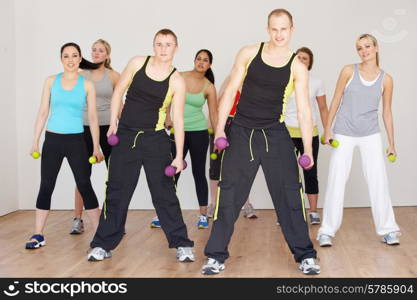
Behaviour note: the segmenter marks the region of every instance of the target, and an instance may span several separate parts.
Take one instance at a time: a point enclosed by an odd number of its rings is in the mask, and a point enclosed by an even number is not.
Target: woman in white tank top
[[[333,100],[330,109],[324,136],[325,144],[329,142],[333,120],[337,116],[334,128],[334,138],[339,141],[339,146],[332,150],[332,155],[330,160],[327,187],[323,210],[323,221],[317,237],[321,246],[332,246],[332,240],[342,223],[344,194],[345,187],[350,171],[354,147],[358,146],[361,154],[363,171],[368,185],[374,223],[377,234],[381,236],[383,242],[389,245],[399,245],[400,230],[396,222],[391,202],[386,173],[383,149],[378,122],[378,108],[381,97],[383,102],[383,117],[389,145],[386,153],[396,154],[391,106],[392,100],[393,82],[392,77],[379,68],[378,42],[372,35],[362,34],[356,42],[357,52],[361,59],[361,63],[354,65],[347,65],[342,70],[337,83]]]

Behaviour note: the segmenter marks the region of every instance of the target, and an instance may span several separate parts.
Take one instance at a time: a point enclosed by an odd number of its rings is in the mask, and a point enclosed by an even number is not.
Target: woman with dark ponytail
[[[65,72],[47,77],[42,94],[41,102],[35,126],[34,137],[30,154],[34,157],[39,157],[39,140],[46,123],[46,129],[45,138],[42,149],[41,168],[41,182],[36,204],[36,224],[35,233],[26,244],[26,249],[36,249],[46,244],[43,232],[50,209],[51,203],[51,198],[63,159],[66,157],[74,175],[75,181],[78,189],[83,198],[84,206],[92,224],[93,232],[97,228],[100,215],[98,201],[91,184],[88,165],[89,155],[94,156],[96,161],[100,162],[104,159],[99,146],[99,129],[96,108],[96,93],[93,83],[78,73],[79,68],[88,69],[96,69],[101,65],[92,63],[82,58],[80,47],[74,43],[67,43],[61,47],[61,61]],[[89,153],[84,140],[83,115],[83,110],[87,103],[88,115],[93,144],[92,148]]]
[[[87,67],[84,68],[80,66],[80,68],[84,69],[81,73],[84,77],[92,81],[94,84],[96,92],[96,102],[98,122],[99,123],[100,137],[99,143],[105,159],[106,167],[108,163],[111,151],[111,147],[108,143],[106,134],[109,128],[110,120],[110,110],[113,91],[120,77],[119,73],[113,70],[111,66],[111,47],[109,43],[103,39],[99,39],[93,43],[91,50],[91,54],[94,65],[98,65],[98,68],[90,69]],[[81,234],[84,230],[84,224],[82,219],[83,201],[81,194],[76,187],[75,192],[75,202],[74,217],[70,234]],[[84,130],[84,136],[88,152],[93,148],[93,143],[89,128],[89,123],[87,109],[85,107],[83,116]],[[91,165],[88,166],[91,174]]]
[[[206,162],[209,143],[208,122],[202,110],[205,103],[207,102],[209,113],[209,119],[213,129],[217,123],[217,105],[216,90],[214,84],[214,75],[211,67],[213,60],[213,55],[208,49],[201,49],[196,53],[194,63],[194,69],[189,71],[183,72],[181,74],[185,80],[187,89],[185,106],[184,107],[184,124],[185,136],[183,154],[184,159],[190,150],[192,171],[195,183],[198,201],[200,208],[200,215],[198,218],[197,225],[199,229],[208,228],[207,208],[208,202],[208,185],[206,175]],[[151,223],[151,227],[160,227],[159,221],[156,216]],[[165,127],[172,127],[172,122],[168,113]],[[175,143],[172,143],[172,151],[174,158],[176,153]],[[174,177],[177,184],[180,172]]]

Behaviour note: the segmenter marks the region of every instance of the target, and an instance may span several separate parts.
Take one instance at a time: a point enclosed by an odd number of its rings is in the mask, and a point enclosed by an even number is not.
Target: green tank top
[[[206,100],[204,93],[207,83],[205,85],[200,93],[186,93],[186,96],[184,110],[184,131],[194,131],[207,130],[208,128],[207,124],[207,120],[202,110],[202,108]]]

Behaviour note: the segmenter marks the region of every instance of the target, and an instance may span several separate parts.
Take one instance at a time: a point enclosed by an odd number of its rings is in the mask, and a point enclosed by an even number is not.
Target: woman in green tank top
[[[206,49],[202,49],[197,52],[194,62],[194,69],[189,71],[183,72],[181,74],[185,80],[187,89],[186,98],[184,109],[184,125],[185,135],[183,155],[185,159],[188,152],[190,152],[192,172],[194,178],[196,191],[200,209],[200,214],[198,218],[197,225],[199,229],[208,228],[207,208],[208,202],[208,185],[206,175],[206,167],[207,153],[209,144],[208,121],[203,111],[203,105],[207,102],[210,122],[214,129],[217,122],[217,105],[216,90],[214,84],[214,75],[211,69],[213,58],[212,53]],[[158,218],[154,218],[151,223],[151,227],[160,227]],[[165,127],[172,127],[172,122],[168,113]],[[172,142],[172,153],[175,158],[175,144]],[[177,185],[180,172],[174,177]]]

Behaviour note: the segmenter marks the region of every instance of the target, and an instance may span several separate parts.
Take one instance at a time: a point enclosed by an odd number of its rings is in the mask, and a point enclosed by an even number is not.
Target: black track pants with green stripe
[[[286,241],[297,263],[303,259],[316,257],[316,252],[310,239],[309,235],[297,162],[294,150],[294,145],[287,130],[283,124],[266,129],[251,129],[232,124],[228,138],[230,145],[226,150],[222,159],[221,176],[219,184],[218,203],[215,213],[211,234],[205,249],[205,256],[223,262],[229,257],[228,246],[234,230],[234,225],[248,196],[255,177],[260,166],[262,166],[268,188]]]
[[[187,247],[193,247],[193,242],[188,239],[186,226],[183,220],[179,202],[177,197],[173,178],[165,176],[164,168],[172,162],[170,140],[165,130],[148,132],[119,128],[117,134],[119,138],[119,144],[113,147],[110,160],[106,194],[98,228],[90,247],[101,247],[106,250],[111,250],[117,247],[123,236],[128,208],[137,184],[142,166],[144,168],[153,203],[170,248]]]

